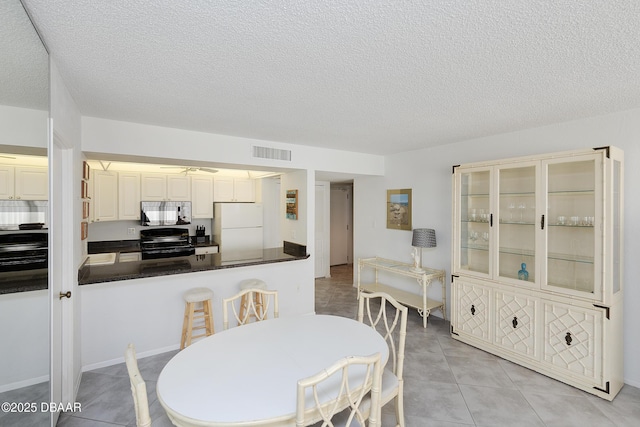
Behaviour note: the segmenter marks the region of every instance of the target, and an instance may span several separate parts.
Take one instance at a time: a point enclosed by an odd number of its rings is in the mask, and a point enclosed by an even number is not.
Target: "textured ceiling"
[[[254,138],[380,154],[393,153],[627,109],[640,107],[640,2],[633,0],[582,1],[501,0],[367,1],[363,0],[219,1],[130,0],[126,1],[24,0],[83,115]]]
[[[48,110],[48,64],[47,53],[40,40],[19,0],[0,0],[0,15],[1,19],[0,32],[0,82],[0,104],[18,107],[42,110]]]

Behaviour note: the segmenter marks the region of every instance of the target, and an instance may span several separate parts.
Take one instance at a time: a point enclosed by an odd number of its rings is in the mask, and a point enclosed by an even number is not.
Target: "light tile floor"
[[[438,426],[442,427],[483,426],[489,427],[538,426],[577,426],[582,427],[627,426],[640,426],[640,389],[626,385],[612,403],[606,401],[482,351],[450,339],[449,323],[435,317],[430,317],[427,329],[422,328],[421,319],[415,310],[410,310],[405,361],[405,410],[407,427]],[[77,400],[82,403],[82,413],[61,415],[58,427],[86,427],[135,426],[133,405],[125,363],[84,373]],[[331,269],[332,279],[316,279],[316,311],[320,314],[331,314],[355,318],[357,313],[356,292],[352,285],[352,266],[338,266]],[[155,395],[155,383],[162,368],[176,352],[171,352],[138,360],[141,373],[146,382],[154,427],[171,426]],[[3,418],[0,414],[0,427],[44,426],[41,420]],[[396,422],[392,403],[383,408],[383,426],[394,426]]]

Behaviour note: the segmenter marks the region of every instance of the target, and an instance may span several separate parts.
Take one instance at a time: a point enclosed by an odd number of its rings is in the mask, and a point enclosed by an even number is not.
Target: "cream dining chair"
[[[379,352],[369,356],[351,356],[341,359],[329,367],[309,377],[299,380],[297,384],[296,411],[296,427],[302,427],[321,422],[323,427],[345,426],[380,427],[380,407],[379,403],[381,382],[381,356]]]
[[[229,329],[229,323],[230,311],[238,326],[248,323],[252,317],[256,321],[268,320],[270,311],[273,318],[278,318],[279,314],[278,299],[278,291],[252,288],[248,288],[231,297],[223,300],[223,330]]]
[[[129,344],[125,352],[125,360],[130,380],[136,416],[136,425],[139,427],[150,427],[151,423],[146,386],[146,385],[140,374],[138,367],[134,344]]]
[[[386,293],[376,292],[374,293],[360,293],[358,316],[358,321],[364,323],[366,318],[366,322],[383,335],[390,348],[391,368],[388,362],[382,374],[382,388],[380,402],[381,408],[395,398],[395,407],[397,427],[405,427],[403,404],[403,369],[406,333],[408,309]],[[395,309],[391,312],[388,311],[387,301]]]

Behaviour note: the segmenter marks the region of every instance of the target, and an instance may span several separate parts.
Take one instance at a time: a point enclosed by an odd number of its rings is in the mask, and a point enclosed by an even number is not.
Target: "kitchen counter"
[[[225,260],[223,254],[219,253],[203,255],[199,255],[125,262],[118,262],[107,265],[90,266],[85,263],[79,270],[78,285],[85,285],[108,282],[187,273],[239,267],[245,266],[266,264],[299,260],[309,258],[308,254],[298,254],[292,255],[285,253],[283,248],[263,249],[261,254],[257,254],[253,251],[245,257],[234,257],[234,260]]]
[[[0,273],[0,295],[21,292],[26,292],[30,291],[43,290],[48,288],[48,270],[46,268],[42,269],[4,272]]]

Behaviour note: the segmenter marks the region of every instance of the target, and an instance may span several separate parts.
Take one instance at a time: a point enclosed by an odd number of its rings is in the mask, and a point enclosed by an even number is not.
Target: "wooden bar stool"
[[[256,308],[256,312],[260,318],[264,317],[264,302],[261,294],[253,293],[249,293],[242,296],[240,304],[239,318],[243,320],[246,315],[249,303],[248,299],[252,294],[254,299],[254,304]],[[241,281],[239,286],[241,291],[249,289],[257,289],[266,290],[267,286],[265,282],[259,279],[248,279]],[[252,313],[250,317],[256,317]]]
[[[191,344],[192,339],[208,336],[214,334],[214,325],[211,301],[214,295],[213,291],[207,288],[193,288],[184,293],[183,297],[185,301],[185,308],[180,350],[183,349]],[[205,332],[199,335],[193,335],[194,330],[198,330],[203,328]],[[194,325],[194,320],[198,321],[202,320],[204,324]],[[197,304],[201,304],[201,308],[196,308]]]

